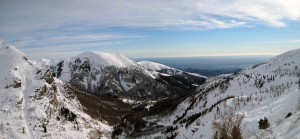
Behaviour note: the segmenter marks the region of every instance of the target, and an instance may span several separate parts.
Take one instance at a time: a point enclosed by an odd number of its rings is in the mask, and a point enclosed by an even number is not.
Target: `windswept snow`
[[[88,59],[91,65],[104,67],[109,66],[114,66],[119,68],[123,68],[137,65],[132,60],[123,55],[119,53],[114,53],[96,52],[85,52],[77,56],[70,58],[70,61],[74,61],[78,58],[83,59],[81,60]]]
[[[136,63],[139,63],[137,64],[144,66],[146,69],[154,71],[159,71],[165,69],[174,69],[170,67],[162,64],[149,61],[141,61]]]
[[[20,70],[24,69],[26,65],[26,59],[25,55],[14,47],[12,46],[10,46],[3,42],[0,42],[0,83],[0,87],[2,88],[9,85],[9,84],[13,84],[15,81],[20,82],[21,78],[23,78],[22,72]]]
[[[185,72],[181,70],[167,66],[159,63],[148,61],[141,61],[136,63],[151,71],[157,71],[152,74],[157,74],[157,72],[161,72],[159,73],[163,75],[163,76],[178,75],[182,75],[184,73],[189,74],[189,75],[198,77],[207,79],[207,77],[200,75],[196,73],[193,73]],[[166,75],[167,74],[169,75]]]

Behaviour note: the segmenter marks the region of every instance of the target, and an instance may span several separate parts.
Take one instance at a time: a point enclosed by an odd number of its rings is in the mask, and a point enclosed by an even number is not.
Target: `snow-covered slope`
[[[0,138],[24,139],[43,138],[91,138],[103,136],[109,137],[112,130],[110,126],[106,125],[99,121],[92,118],[83,112],[79,101],[70,96],[65,89],[65,83],[53,77],[47,68],[41,67],[34,62],[28,60],[22,52],[13,47],[1,42],[0,45],[0,123]]]
[[[149,61],[141,61],[136,63],[139,63],[137,64],[144,66],[146,69],[155,71],[159,71],[165,69],[175,69],[168,66],[158,63]]]
[[[181,70],[167,66],[159,63],[148,61],[141,61],[136,63],[138,63],[138,64],[151,71],[155,71],[160,73],[163,74],[172,75],[170,76],[175,75],[181,75],[185,74],[186,75],[195,76],[203,78],[207,78],[207,77],[194,73],[185,72]]]
[[[184,138],[212,138],[215,132],[212,127],[212,122],[218,122],[223,117],[232,111],[236,114],[241,114],[245,116],[242,124],[246,126],[242,133],[244,138],[278,138],[287,139],[300,137],[300,128],[298,127],[300,123],[300,118],[299,114],[300,108],[300,93],[299,89],[300,85],[300,49],[287,52],[272,59],[266,63],[260,64],[247,68],[236,74],[230,75],[225,75],[209,79],[205,84],[201,85],[195,93],[183,96],[180,98],[165,100],[149,108],[148,112],[139,111],[138,114],[132,113],[130,117],[121,124],[115,128],[114,136],[118,136],[123,132],[123,136],[141,138],[153,138],[157,137]],[[258,130],[258,121],[266,117],[270,123],[270,128],[267,130]],[[125,129],[133,125],[140,125],[135,129],[127,130]],[[288,112],[293,115],[288,117]],[[149,124],[152,126],[140,126]],[[232,129],[229,129],[229,135]],[[135,122],[127,122],[131,120]]]

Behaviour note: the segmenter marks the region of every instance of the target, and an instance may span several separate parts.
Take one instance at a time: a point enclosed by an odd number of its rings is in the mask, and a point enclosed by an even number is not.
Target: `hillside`
[[[300,49],[287,52],[272,59],[269,62],[255,65],[245,69],[238,73],[230,75],[224,75],[208,79],[205,84],[201,85],[194,93],[173,99],[168,99],[161,101],[150,107],[148,111],[144,109],[130,114],[132,116],[125,117],[123,123],[115,127],[114,133],[114,137],[121,136],[140,138],[154,138],[158,137],[169,138],[212,138],[215,132],[212,126],[214,122],[222,122],[223,118],[232,112],[244,116],[242,124],[245,127],[242,133],[244,138],[283,138],[287,139],[294,138],[299,138],[300,134],[299,110],[300,104],[299,78],[300,74]],[[267,131],[258,129],[260,119],[264,119],[265,116],[269,120],[270,126]]]
[[[0,47],[0,63],[1,61],[0,87],[0,138],[26,138],[30,139],[35,138],[87,138],[95,136],[104,136],[109,137],[112,130],[111,127],[93,118],[82,111],[82,107],[78,100],[73,97],[65,87],[65,83],[52,77],[49,69],[45,69],[35,64],[37,62],[29,61],[23,53],[13,47],[1,42]]]

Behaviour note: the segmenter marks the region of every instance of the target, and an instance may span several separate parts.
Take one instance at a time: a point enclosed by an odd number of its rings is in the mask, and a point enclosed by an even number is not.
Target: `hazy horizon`
[[[200,57],[175,57],[169,58],[171,57],[165,58],[133,58],[133,60],[138,61],[149,61],[158,63],[166,65],[175,68],[180,69],[184,71],[196,73],[206,76],[211,77],[223,74],[233,73],[241,70],[250,66],[264,62],[267,62],[270,58],[271,60],[272,56],[204,56]]]

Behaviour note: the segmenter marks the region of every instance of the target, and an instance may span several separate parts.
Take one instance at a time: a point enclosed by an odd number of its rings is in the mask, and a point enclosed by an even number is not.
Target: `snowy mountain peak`
[[[16,60],[20,58],[26,59],[25,56],[25,54],[17,49],[13,46],[7,44],[3,41],[0,41],[0,53],[1,59],[0,59],[3,64],[3,62],[4,61],[9,60]],[[8,62],[4,62],[5,63],[10,63]],[[13,61],[10,62],[11,63]]]
[[[271,74],[274,75],[281,73],[283,71],[297,70],[296,71],[297,72],[298,72],[297,69],[298,69],[300,56],[300,49],[294,49],[296,50],[291,50],[289,51],[272,58],[269,62],[257,64],[251,67],[244,69],[245,73],[250,74],[254,74],[259,73],[263,75]]]
[[[1,69],[0,71],[1,77],[7,76],[10,74],[16,74],[17,71],[15,71],[21,67],[24,67],[26,64],[27,59],[25,55],[20,51],[13,46],[11,46],[7,44],[4,42],[0,42],[0,64],[1,62],[0,69]],[[10,71],[14,69],[15,70],[14,72]]]
[[[85,52],[81,54],[70,59],[70,61],[73,61],[79,58],[81,60],[89,60],[90,64],[100,66],[106,67],[107,66],[115,66],[121,68],[128,67],[136,65],[135,64],[132,60],[125,56],[119,53],[115,53],[97,52]]]
[[[52,61],[41,60],[42,65],[47,65],[51,68],[52,75],[64,81],[68,82],[81,88],[82,89],[91,91],[97,93],[119,95],[123,97],[132,97],[144,99],[145,97],[154,98],[161,96],[170,95],[171,89],[172,91],[174,87],[181,90],[172,94],[174,95],[194,89],[207,79],[203,77],[190,74],[177,69],[160,64],[151,62],[142,62],[138,63],[119,53],[91,52],[85,52],[77,56],[68,59]],[[145,65],[142,63],[148,63]]]
[[[271,59],[271,62],[274,63],[279,62],[279,63],[291,61],[296,60],[300,58],[300,47],[299,49],[291,50],[277,56]]]

